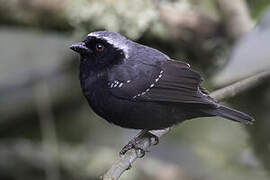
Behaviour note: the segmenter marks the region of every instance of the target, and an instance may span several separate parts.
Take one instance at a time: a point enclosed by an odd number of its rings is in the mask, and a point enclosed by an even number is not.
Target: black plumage
[[[71,49],[77,52],[81,55],[80,70],[80,80],[83,93],[89,104],[95,112],[106,120],[117,125],[128,128],[149,130],[167,128],[188,119],[200,117],[220,116],[237,122],[250,123],[254,119],[246,114],[221,105],[216,102],[201,85],[202,79],[198,72],[192,70],[188,64],[171,59],[166,55],[157,50],[134,42],[129,40],[117,33],[102,31],[91,33],[81,42],[71,46]]]

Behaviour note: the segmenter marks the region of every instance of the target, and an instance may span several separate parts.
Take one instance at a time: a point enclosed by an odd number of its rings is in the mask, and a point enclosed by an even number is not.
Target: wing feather
[[[215,102],[208,94],[205,89],[201,87],[200,83],[202,82],[202,79],[198,72],[190,69],[189,65],[179,61],[173,61],[163,61],[155,66],[144,64],[144,66],[149,66],[144,69],[151,69],[151,74],[139,77],[141,79],[134,80],[132,84],[123,88],[128,88],[122,91],[127,92],[132,92],[128,96],[126,92],[124,97],[131,100],[140,101],[149,101],[182,103],[194,103],[205,104],[213,106],[217,106]],[[112,94],[119,96],[121,89],[116,90],[112,90]],[[139,89],[135,87],[135,86],[141,87]],[[137,91],[134,94],[134,88]],[[123,95],[120,96],[123,97]]]

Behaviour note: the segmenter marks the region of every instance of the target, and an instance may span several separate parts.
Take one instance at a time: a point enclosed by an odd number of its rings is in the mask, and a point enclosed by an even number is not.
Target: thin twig
[[[268,72],[262,72],[250,77],[240,81],[228,86],[215,91],[210,94],[210,96],[218,100],[219,101],[235,96],[240,93],[244,91],[246,91],[260,84],[266,80],[266,79],[270,79],[270,71],[266,71]],[[137,150],[131,149],[117,161],[113,164],[111,168],[107,171],[103,177],[102,176],[103,180],[117,180],[126,170],[130,169],[132,163],[134,163],[139,156],[138,155],[136,151]],[[147,150],[154,144],[148,139],[150,138],[143,138],[140,142],[140,147],[147,152]],[[154,130],[150,132],[155,135],[159,138],[168,133],[169,132],[169,128],[168,129],[158,130]]]
[[[221,100],[227,99],[233,97],[238,94],[240,94],[240,93],[256,86],[260,84],[265,81],[265,80],[270,78],[270,71],[264,71],[266,72],[262,72],[250,77],[243,80],[237,82],[233,84],[220,89],[213,92],[210,95],[218,101],[223,101]]]
[[[132,149],[131,149],[122,156],[119,160],[115,162],[112,166],[103,177],[103,180],[115,180],[119,178],[124,171],[131,168],[131,164],[139,157],[136,150]],[[143,137],[141,141],[140,142],[140,146],[143,150],[147,151],[149,147],[153,145],[151,141],[149,141],[149,138]],[[150,131],[150,132],[159,138],[168,133],[170,129],[171,128],[167,128],[165,129],[160,130],[156,130]]]

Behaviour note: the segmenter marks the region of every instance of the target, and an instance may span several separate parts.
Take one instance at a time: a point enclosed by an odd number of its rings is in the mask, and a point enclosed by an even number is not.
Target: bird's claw
[[[156,145],[159,144],[159,137],[158,137],[155,135],[149,132],[149,135],[151,136],[149,136],[151,140],[152,145]],[[152,140],[153,138],[153,142]]]
[[[120,156],[124,155],[126,152],[132,149],[135,149],[138,156],[139,157],[143,157],[145,154],[145,150],[143,148],[139,147],[139,145],[140,139],[136,137],[137,138],[135,138],[128,142],[128,144],[123,147],[120,152],[119,151]]]
[[[143,138],[148,138],[151,144],[153,145],[157,145],[159,142],[159,138],[155,135],[151,133],[148,131],[144,131],[140,132],[138,136],[137,136],[133,139],[129,141],[127,145],[124,146],[120,152],[119,151],[120,156],[124,155],[126,152],[132,149],[135,149],[138,157],[141,158],[144,156],[147,151],[142,148],[140,142],[141,142]]]

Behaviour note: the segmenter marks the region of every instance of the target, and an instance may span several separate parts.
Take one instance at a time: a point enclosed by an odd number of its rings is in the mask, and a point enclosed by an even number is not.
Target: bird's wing
[[[138,73],[133,77],[136,77],[129,81],[125,80],[126,83],[116,86],[117,87],[112,86],[111,91],[113,95],[118,97],[136,101],[154,101],[163,102],[186,103],[196,103],[212,105],[216,106],[215,102],[201,86],[200,84],[202,80],[200,75],[196,72],[191,69],[189,65],[179,61],[167,60],[169,61],[163,61],[158,64],[154,65],[145,64],[141,64],[140,67],[135,68]]]
[[[156,78],[159,74],[161,70],[155,66],[142,63],[138,62],[134,62],[133,64],[129,63],[130,64],[121,64],[120,66],[116,66],[111,69],[108,76],[108,87],[111,93],[115,96],[119,98],[130,99],[128,100],[133,100],[136,95],[140,94],[150,88],[151,84],[154,84]]]

